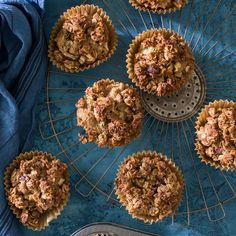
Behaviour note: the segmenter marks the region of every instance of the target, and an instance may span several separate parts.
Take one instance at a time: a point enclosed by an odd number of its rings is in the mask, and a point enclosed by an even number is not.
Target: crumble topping
[[[149,91],[156,93],[157,96],[164,96],[179,90],[184,86],[192,74],[194,69],[194,58],[190,49],[182,38],[176,33],[170,31],[156,30],[154,34],[150,37],[144,39],[141,43],[139,47],[135,56],[134,63],[134,72],[137,79],[137,83],[141,88],[145,88]]]
[[[116,193],[121,202],[126,208],[130,214],[136,218],[146,221],[154,220],[152,221],[160,220],[174,213],[179,203],[183,187],[183,182],[176,173],[177,169],[165,160],[157,153],[142,153],[142,154],[130,156],[124,160],[119,169],[115,183]]]
[[[58,160],[52,159],[54,160],[49,159],[46,155],[38,155],[29,160],[21,160],[19,167],[12,172],[10,181],[11,183],[11,187],[8,193],[8,200],[17,208],[21,210],[21,214],[20,219],[22,223],[33,226],[37,225],[42,214],[51,209],[59,207],[67,197],[69,192],[69,186],[67,174],[67,168],[66,164],[62,163]]]
[[[78,126],[82,126],[85,130],[87,134],[86,136],[81,136],[80,139],[83,143],[91,142],[95,141],[100,147],[108,146],[110,147],[119,146],[130,143],[134,139],[139,136],[140,132],[143,115],[143,110],[140,97],[135,89],[123,83],[108,79],[95,82],[92,87],[87,88],[85,97],[79,99],[76,105],[77,109],[77,122]]]
[[[228,168],[236,168],[236,108],[230,107],[232,108],[212,108],[214,107],[208,109],[208,116],[204,125],[200,127],[200,128],[197,132],[197,139],[198,137],[197,147],[200,153],[210,158],[215,162],[219,163],[222,166]]]
[[[177,8],[178,9],[182,8],[186,3],[186,0],[134,0],[135,2],[136,3],[142,7],[144,7],[151,10],[165,10]]]
[[[55,57],[57,61],[63,62],[64,66],[69,69],[76,69],[90,65],[99,60],[106,58],[109,52],[109,30],[104,18],[97,13],[91,13],[85,10],[80,13],[72,14],[67,18],[65,20],[62,26],[62,28],[58,33],[55,39],[58,48],[54,52]]]

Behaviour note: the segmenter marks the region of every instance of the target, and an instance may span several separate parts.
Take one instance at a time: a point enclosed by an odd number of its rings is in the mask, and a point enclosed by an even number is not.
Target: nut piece
[[[134,154],[125,159],[121,165],[116,177],[115,184],[116,193],[121,202],[132,216],[150,223],[160,220],[174,213],[179,204],[183,188],[183,179],[182,175],[172,162],[162,155],[155,152],[140,152],[135,154]]]
[[[136,85],[148,92],[160,96],[164,96],[169,95],[181,89],[191,77],[195,67],[195,63],[193,55],[190,49],[182,37],[173,31],[161,30],[150,30],[138,35],[131,45],[128,56],[128,62],[129,76]],[[135,50],[133,57],[132,54],[132,50]],[[134,75],[129,72],[133,71]]]
[[[7,191],[7,198],[10,203],[21,211],[20,216],[20,221],[24,224],[31,227],[35,227],[39,226],[40,217],[45,213],[58,207],[67,199],[69,191],[69,187],[67,169],[67,165],[55,159],[51,160],[46,155],[42,154],[34,156],[29,160],[21,160],[19,164],[18,168],[14,169],[10,177],[10,185]]]
[[[157,11],[161,10],[178,9],[182,8],[186,3],[188,1],[184,0],[130,0],[130,2],[141,7],[143,7],[149,10]]]
[[[222,108],[218,108],[212,107],[208,108],[206,122],[200,126],[197,132],[197,141],[196,146],[199,152],[200,153],[211,159],[222,167],[228,169],[236,169],[236,107]]]
[[[139,136],[140,132],[143,115],[143,110],[140,97],[135,89],[123,83],[108,79],[95,82],[92,87],[87,88],[85,97],[79,99],[76,105],[77,109],[77,122],[78,126],[82,126],[85,130],[87,134],[86,136],[81,136],[80,139],[83,143],[92,142],[94,141],[101,147],[107,146],[112,147],[124,145],[130,143],[131,141]]]

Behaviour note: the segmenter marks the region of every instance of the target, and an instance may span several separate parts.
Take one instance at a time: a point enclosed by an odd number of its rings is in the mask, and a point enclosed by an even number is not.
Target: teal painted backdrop
[[[181,11],[161,17],[152,13],[152,17],[155,27],[169,27],[171,22],[172,28],[184,35],[188,42],[192,41],[191,45],[192,49],[196,45],[194,53],[198,64],[208,78],[215,82],[227,80],[224,84],[208,83],[207,102],[221,98],[230,98],[235,100],[235,86],[234,75],[235,67],[235,26],[236,18],[234,9],[235,5],[235,0],[194,0],[190,0],[188,5]],[[71,179],[71,195],[69,203],[59,218],[53,221],[47,229],[37,233],[24,229],[24,235],[30,236],[35,235],[47,236],[56,235],[60,236],[69,235],[86,224],[97,222],[113,222],[149,232],[157,233],[166,236],[204,235],[227,236],[236,235],[235,221],[236,213],[236,201],[230,201],[224,204],[225,218],[214,223],[209,222],[206,211],[190,215],[190,227],[185,227],[187,216],[175,217],[175,223],[171,225],[171,219],[151,225],[146,224],[132,219],[124,209],[113,205],[102,195],[95,190],[85,199],[75,191],[74,186],[81,177],[70,167]],[[109,76],[116,80],[128,81],[125,68],[125,54],[132,37],[137,34],[135,29],[129,21],[123,10],[127,13],[139,33],[140,32],[153,26],[148,13],[142,14],[145,25],[137,11],[130,7],[127,0],[121,0],[124,4],[120,5],[120,1],[112,0],[107,1],[112,7],[113,11],[107,7],[102,0],[86,1],[97,4],[105,9],[116,27],[120,42],[116,53],[109,61],[94,69],[75,75],[61,73],[54,67],[50,66],[51,73],[48,78],[48,87],[77,88],[84,88],[91,84],[95,81],[95,77],[100,78]],[[186,146],[187,142],[181,132],[180,137],[181,145],[175,142],[176,161],[179,166],[179,151],[181,146],[184,163],[183,168],[189,193],[189,205],[190,209],[205,208],[201,195]],[[50,137],[46,140],[42,139],[41,134],[37,131],[34,149],[44,150],[56,154],[62,152],[54,135],[50,138],[53,133],[50,123],[44,123],[49,120],[48,109],[45,102],[47,94],[43,91],[39,96],[38,115],[39,120],[44,124],[41,128],[44,136]],[[64,99],[69,99],[70,103],[50,103],[52,120],[73,113],[75,100],[83,94],[83,90],[75,92],[68,89],[57,93],[49,90],[49,97],[52,101]],[[168,146],[171,142],[171,135],[167,135],[165,139],[161,139],[158,146],[156,142],[163,128],[155,126],[155,132],[151,132],[127,148],[122,155],[120,160],[130,153],[148,146],[149,148],[161,151],[166,142],[165,153],[171,155],[172,150]],[[57,19],[65,10],[82,2],[78,0],[46,0],[44,23],[45,32],[48,40],[52,28]],[[76,142],[78,129],[72,127],[76,126],[75,116],[55,123],[55,128],[57,132],[72,128],[71,131],[61,134],[57,137],[64,147],[67,148]],[[204,167],[193,152],[193,157],[200,176],[209,205],[216,201],[214,193],[204,171]],[[221,200],[228,197],[229,191],[220,173],[211,168],[207,168],[212,177],[215,186]],[[76,163],[81,171],[86,170],[93,165],[97,157],[103,155],[103,150],[98,149]],[[102,182],[100,188],[109,192],[112,188],[112,182],[119,162],[111,170]],[[104,171],[110,160],[122,149],[116,149],[109,157],[108,161],[101,164],[91,176],[91,181],[95,181]],[[76,146],[68,150],[68,155],[72,158],[82,153],[93,145]],[[220,217],[221,210],[217,208],[210,212],[212,217]],[[235,174],[226,174],[234,187],[236,183]],[[185,198],[180,209],[182,211],[186,210]],[[194,127],[187,128],[184,129],[188,135]],[[84,183],[81,189],[86,191],[88,186]],[[63,153],[58,157],[66,161]],[[173,126],[173,133],[177,132],[177,127]],[[164,123],[164,131],[168,128]],[[201,49],[206,45],[201,55]],[[193,145],[191,141],[190,146],[193,150]],[[151,120],[147,120],[147,124],[150,124]]]

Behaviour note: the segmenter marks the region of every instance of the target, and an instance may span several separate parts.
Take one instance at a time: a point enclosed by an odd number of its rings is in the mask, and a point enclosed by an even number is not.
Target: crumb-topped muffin
[[[135,7],[140,10],[144,10],[144,11],[148,10],[159,13],[163,13],[175,11],[175,10],[180,9],[186,5],[187,1],[188,0],[129,0],[130,3]]]
[[[24,225],[35,230],[40,230],[41,228],[46,226],[51,219],[56,217],[65,205],[69,195],[69,182],[67,170],[67,165],[54,158],[49,154],[41,152],[33,152],[29,153],[21,154],[7,169],[5,177],[5,188],[8,201],[13,211]]]
[[[86,94],[83,98],[79,99],[76,105],[77,109],[77,120],[78,126],[82,126],[86,132],[86,136],[80,136],[80,140],[84,143],[91,142],[96,142],[101,147],[107,146],[112,147],[128,144],[134,139],[138,137],[140,133],[143,115],[143,110],[140,97],[136,90],[128,85],[123,83],[108,79],[103,79],[94,83],[93,86],[86,89]]]
[[[130,46],[127,57],[127,65],[129,77],[136,85],[145,91],[160,96],[164,96],[169,95],[181,89],[192,76],[195,66],[195,61],[192,52],[182,37],[173,31],[161,29],[155,29],[153,30],[149,30],[142,33],[136,37]]]
[[[104,61],[113,54],[117,44],[117,39],[115,30],[110,20],[103,10],[93,5],[82,5],[70,9],[60,18],[52,32],[49,49],[49,56],[54,64],[60,68],[72,72],[77,72],[97,65]]]
[[[218,168],[229,170],[236,170],[236,103],[223,101],[216,101],[205,108],[201,114],[198,119],[196,128],[197,130],[197,138],[196,147],[198,152],[205,162],[209,162],[214,166]]]
[[[167,157],[155,152],[146,151],[133,154],[125,159],[119,168],[115,182],[115,191],[122,205],[124,205],[132,217],[148,222],[153,223],[173,214],[179,205],[184,184],[183,176],[179,170],[172,161],[170,161]]]

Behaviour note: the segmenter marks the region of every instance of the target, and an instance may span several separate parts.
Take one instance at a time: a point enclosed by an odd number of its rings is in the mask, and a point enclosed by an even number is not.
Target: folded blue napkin
[[[43,7],[43,1],[32,0],[32,1],[21,0],[15,1],[4,1],[0,0],[0,236],[7,235],[11,236],[22,235],[19,230],[19,222],[14,217],[7,204],[4,191],[4,172],[6,168],[19,153],[29,149],[32,143],[34,130],[36,122],[34,115],[34,110],[37,92],[41,89],[44,81],[47,65],[47,55],[46,42],[44,37],[41,19],[41,15]]]

